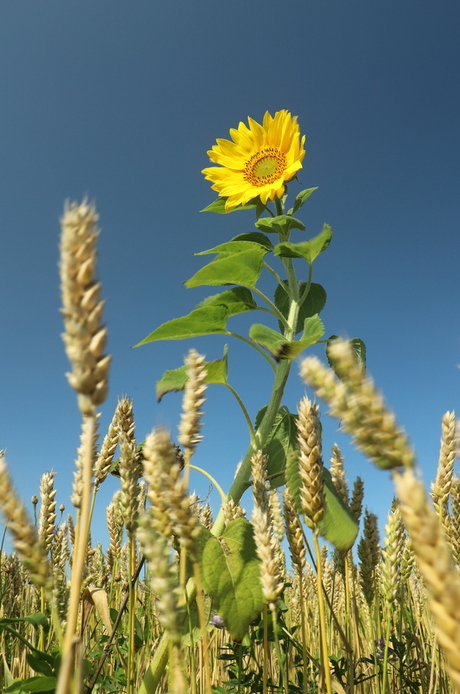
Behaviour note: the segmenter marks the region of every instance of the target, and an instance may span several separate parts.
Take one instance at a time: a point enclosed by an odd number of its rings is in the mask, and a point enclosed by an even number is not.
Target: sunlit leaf
[[[305,231],[305,226],[303,222],[289,215],[281,215],[274,217],[265,217],[258,220],[255,224],[260,231],[267,233],[278,233],[287,236],[292,229],[297,229]]]
[[[188,374],[188,367],[184,365],[176,369],[166,371],[162,376],[160,380],[156,382],[156,392],[157,400],[160,401],[168,392],[177,391],[183,391],[186,385]],[[228,363],[227,356],[229,347],[225,346],[222,359],[203,363],[206,373],[204,381],[207,385],[214,384],[224,385],[227,383],[228,369]]]
[[[277,360],[284,359],[294,359],[303,351],[311,345],[316,343],[324,333],[324,327],[320,318],[316,315],[305,319],[304,324],[304,331],[301,340],[295,341],[288,341],[283,335],[272,329],[262,324],[256,324],[252,325],[249,331],[249,336],[253,341],[267,349],[272,356]]]
[[[354,544],[358,531],[358,522],[339,496],[332,480],[331,474],[327,468],[323,468],[325,503],[325,515],[318,525],[319,532],[322,536],[337,548],[344,551],[350,549]],[[299,515],[303,514],[300,498],[300,488],[302,483],[299,472],[298,453],[296,452],[288,457],[286,468],[286,483],[293,497]]]
[[[239,210],[251,209],[257,206],[256,202],[252,203],[250,202],[245,205],[240,205],[232,208],[228,210],[225,209],[225,205],[227,198],[221,198],[219,197],[212,203],[200,211],[205,213],[205,211],[212,212],[220,214],[227,214]]]
[[[300,209],[313,192],[318,189],[316,186],[315,188],[307,189],[300,192],[295,198],[293,208],[289,209],[287,214],[291,215],[295,213],[298,209]]]
[[[4,690],[5,694],[12,692],[40,692],[44,693],[50,692],[54,692],[57,682],[57,678],[48,676],[49,677],[33,677],[13,682],[11,685]]]
[[[263,324],[254,324],[250,327],[249,336],[253,341],[267,349],[272,356],[278,360],[283,353],[284,347],[287,343],[286,339],[283,335]]]
[[[257,305],[250,290],[244,287],[235,287],[235,288],[216,294],[209,296],[197,305],[196,309],[205,307],[223,305],[227,307],[229,317],[235,315],[245,312],[257,309]]]
[[[256,249],[262,246],[267,252],[266,244],[261,244],[242,239],[233,239],[229,241],[218,245],[212,248],[193,254],[196,255],[218,254],[221,256],[229,255],[244,252],[255,248]]]
[[[275,246],[274,251],[275,255],[282,257],[298,258],[302,258],[311,264],[320,253],[326,249],[330,243],[332,236],[332,228],[325,224],[321,233],[309,241],[304,241],[299,243],[285,242],[280,243]]]
[[[188,288],[206,285],[230,285],[234,284],[254,288],[262,270],[263,256],[267,253],[267,249],[257,244],[245,244],[251,246],[251,249],[241,252],[228,255],[220,256],[210,263],[201,269],[191,278],[184,283]]]
[[[228,523],[222,536],[218,538],[210,534],[205,544],[199,550],[201,573],[204,589],[212,598],[213,608],[223,619],[227,629],[235,640],[241,641],[247,631],[250,624],[260,613],[265,602],[261,591],[259,562],[257,555],[252,526],[248,520],[240,518]]]
[[[226,325],[229,316],[227,307],[218,305],[195,309],[189,314],[185,316],[171,320],[161,325],[140,342],[133,346],[137,347],[154,341],[163,340],[178,340],[193,337],[211,334],[227,334]]]
[[[232,241],[247,241],[257,243],[262,246],[264,246],[268,250],[272,250],[274,246],[266,235],[260,232],[250,232],[248,233],[240,234],[232,239]]]
[[[267,456],[267,477],[272,488],[277,488],[285,483],[285,469],[288,456],[296,450],[297,446],[297,430],[296,423],[297,415],[290,413],[286,407],[281,407],[275,418],[273,426],[266,443],[263,449],[263,453]],[[255,421],[255,430],[259,427],[267,408],[266,406],[258,412]]]
[[[305,345],[304,349],[308,346],[316,343],[324,334],[324,326],[321,320],[317,314],[316,314],[305,319],[304,324],[304,330],[300,342],[306,342],[309,343]]]

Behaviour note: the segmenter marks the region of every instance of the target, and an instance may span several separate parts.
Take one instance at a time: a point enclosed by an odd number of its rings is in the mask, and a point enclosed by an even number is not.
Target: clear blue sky
[[[459,0],[387,0],[383,2],[323,0],[231,0],[155,0],[132,2],[116,0],[42,0],[36,3],[16,0],[0,6],[0,258],[0,441],[20,493],[28,503],[46,469],[57,471],[58,502],[70,509],[69,494],[81,424],[75,397],[64,376],[68,366],[62,345],[58,270],[59,221],[65,199],[80,200],[86,193],[97,205],[101,225],[99,274],[102,281],[113,364],[109,399],[102,408],[101,431],[103,435],[120,394],[134,398],[139,441],[157,424],[169,425],[175,435],[180,411],[180,395],[170,395],[157,405],[154,384],[165,370],[177,367],[192,345],[211,359],[220,358],[225,338],[215,337],[129,348],[166,320],[185,314],[214,289],[185,289],[182,283],[204,263],[191,255],[253,228],[252,212],[224,216],[198,213],[216,197],[199,171],[209,164],[205,152],[241,120],[286,108],[299,117],[302,132],[307,133],[307,153],[299,185],[291,185],[291,194],[308,187],[320,187],[301,211],[309,238],[327,221],[335,230],[331,245],[316,263],[314,279],[326,288],[329,300],[322,315],[328,334],[362,338],[367,344],[369,368],[414,444],[427,482],[435,475],[442,413],[459,407],[460,363],[459,278],[460,236],[460,92],[458,80],[460,12]],[[229,393],[213,386],[208,392],[203,442],[194,462],[208,469],[226,489],[248,444],[244,422]],[[377,471],[348,445],[348,439],[324,413],[326,462],[334,440],[343,448],[350,484],[358,473],[366,482],[365,503],[384,520],[393,496],[388,473]],[[266,403],[270,381],[269,366],[243,344],[230,343],[230,379],[253,415]],[[110,477],[102,490],[93,539],[103,539],[103,511],[118,482]],[[295,368],[284,400],[292,410],[305,391]],[[191,485],[205,495],[208,484],[194,475]],[[234,319],[234,328],[244,332],[249,321]]]

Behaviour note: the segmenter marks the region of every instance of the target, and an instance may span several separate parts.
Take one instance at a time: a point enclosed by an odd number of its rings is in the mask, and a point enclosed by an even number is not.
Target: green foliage
[[[313,192],[319,188],[316,187],[304,190],[297,194],[296,198],[295,198],[293,207],[288,210],[287,213],[288,215],[292,215],[296,213],[303,205],[308,199]]]
[[[267,252],[266,248],[257,244],[245,242],[236,242],[239,243],[244,243],[250,248],[235,253],[223,254],[219,256],[212,262],[202,268],[184,283],[187,288],[203,286],[235,284],[250,288],[255,287],[261,273],[263,257]]]
[[[305,299],[299,309],[295,330],[296,335],[304,329],[305,319],[321,312],[325,306],[327,297],[326,292],[320,284],[315,283],[311,283]],[[279,284],[275,291],[275,305],[287,320],[290,306],[290,299],[283,286]],[[302,282],[299,286],[299,295],[302,296],[305,292],[308,286],[306,282]],[[279,322],[280,330],[284,330],[281,322]]]
[[[161,378],[156,384],[156,392],[157,400],[161,401],[165,394],[174,391],[184,391],[187,379],[187,368],[185,365],[176,369],[166,371]],[[227,384],[228,370],[228,347],[225,345],[222,359],[208,362],[204,362],[206,372],[205,383],[209,385],[212,384],[219,384],[223,385]]]
[[[257,305],[255,301],[252,293],[249,289],[242,287],[236,287],[234,288],[205,298],[196,308],[202,308],[217,305],[222,305],[227,307],[229,317],[235,315],[257,309]]]
[[[359,363],[366,369],[366,347],[364,342],[359,338],[354,338],[348,341],[353,350]],[[335,361],[331,356],[330,352],[329,347],[334,340],[338,339],[338,336],[334,335],[328,338],[326,349],[326,355],[330,366],[335,373],[340,378]]]
[[[268,249],[266,244],[262,244],[245,239],[233,239],[229,241],[207,250],[195,253],[196,256],[212,254],[216,254],[220,257],[237,254],[253,249],[260,250],[260,246],[266,251],[270,250],[270,246]],[[261,236],[265,236],[262,233]]]
[[[199,308],[194,310],[187,315],[179,318],[173,319],[161,325],[135,346],[136,347],[155,341],[162,340],[178,340],[205,335],[214,334],[228,334],[226,326],[229,315],[227,307],[222,305],[212,305]]]
[[[10,637],[13,636],[17,638],[27,646],[28,650],[25,657],[29,666],[38,674],[28,678],[16,679],[9,682],[7,687],[1,691],[8,692],[41,692],[45,694],[54,694],[60,662],[60,655],[55,656],[34,647],[22,636],[17,631],[12,629],[11,624],[15,623],[19,624],[26,623],[33,625],[36,628],[41,627],[49,628],[48,620],[42,612],[22,618],[14,619],[3,618],[0,622],[0,630],[4,630],[10,633]]]
[[[311,264],[329,245],[332,238],[332,230],[329,225],[324,224],[322,232],[320,234],[309,241],[305,241],[298,243],[287,242],[287,241],[277,244],[274,249],[274,254],[281,257],[292,258],[302,258]]]
[[[259,566],[253,534],[253,528],[248,520],[240,518],[228,523],[221,537],[217,538],[209,533],[207,541],[200,549],[200,564],[204,589],[212,598],[213,608],[224,620],[227,629],[235,640],[240,641],[246,633],[250,624],[260,613],[264,604],[260,583]]]
[[[322,322],[319,317],[316,315],[311,317],[305,318],[302,339],[298,341],[287,341],[284,336],[272,329],[262,324],[256,324],[252,325],[249,331],[249,336],[255,343],[259,344],[268,350],[271,355],[278,361],[281,359],[293,359],[299,356],[305,349],[314,344],[321,338],[324,333],[324,327]]]
[[[256,243],[264,247],[269,251],[273,250],[274,247],[269,238],[265,234],[258,232],[250,232],[248,233],[244,233],[237,236],[232,239],[234,241],[247,241],[251,242]]]
[[[296,423],[297,415],[292,414],[284,405],[278,412],[270,434],[263,448],[263,452],[267,457],[267,476],[273,489],[285,484],[285,469],[288,458],[297,448],[297,430]],[[258,413],[255,420],[255,429],[259,427],[267,409],[266,405]]]
[[[38,676],[20,680],[16,680],[4,690],[5,694],[12,692],[40,692],[43,694],[54,694],[57,682],[57,678],[54,676]]]
[[[236,206],[229,210],[225,209],[226,198],[219,197],[212,203],[200,211],[203,212],[212,212],[220,214],[228,214],[234,211],[251,209],[257,207],[257,202],[250,202],[243,206],[243,205]]]
[[[297,229],[305,232],[305,226],[303,222],[289,215],[284,214],[273,217],[267,217],[258,220],[255,224],[260,231],[267,233],[276,233],[283,237],[287,237],[292,230]]]
[[[353,546],[358,532],[358,523],[338,494],[332,481],[331,475],[328,469],[323,467],[325,503],[325,515],[318,525],[319,533],[339,550],[348,550]],[[293,497],[299,516],[303,514],[300,496],[301,479],[299,474],[298,451],[288,457],[286,469],[286,483]]]

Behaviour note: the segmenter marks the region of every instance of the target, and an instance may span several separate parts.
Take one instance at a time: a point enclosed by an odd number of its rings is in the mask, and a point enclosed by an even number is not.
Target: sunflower
[[[238,128],[228,131],[233,141],[217,138],[216,143],[207,153],[211,160],[222,166],[205,168],[202,172],[206,179],[213,182],[212,188],[222,197],[226,198],[225,206],[228,211],[239,205],[244,205],[259,196],[262,203],[282,197],[285,191],[285,182],[290,181],[301,167],[305,152],[304,146],[305,136],[300,137],[300,129],[296,118],[286,110],[276,112],[274,118],[266,111],[262,125],[248,117],[248,127],[240,121]]]

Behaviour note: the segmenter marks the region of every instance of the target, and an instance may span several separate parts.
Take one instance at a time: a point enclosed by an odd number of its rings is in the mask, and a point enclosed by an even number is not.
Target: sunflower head
[[[230,210],[239,205],[244,205],[258,196],[262,203],[282,197],[285,191],[285,183],[293,178],[301,167],[305,153],[305,136],[300,137],[300,129],[296,118],[285,110],[276,112],[273,118],[267,111],[264,116],[262,125],[248,117],[248,126],[241,122],[237,129],[231,129],[229,133],[233,140],[217,139],[217,143],[207,153],[211,160],[220,166],[206,168],[202,171],[206,179],[213,182],[212,188],[222,197],[226,198],[226,209]]]

